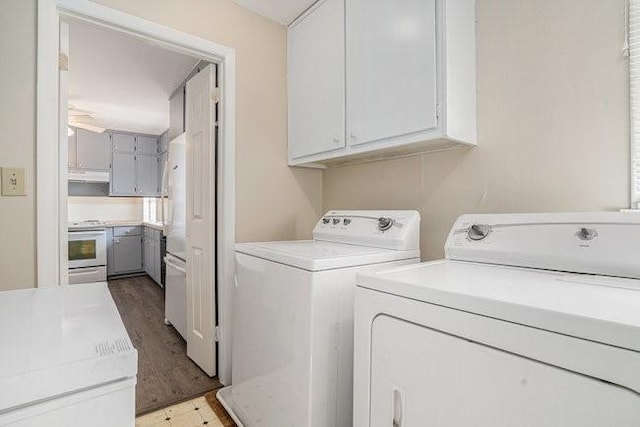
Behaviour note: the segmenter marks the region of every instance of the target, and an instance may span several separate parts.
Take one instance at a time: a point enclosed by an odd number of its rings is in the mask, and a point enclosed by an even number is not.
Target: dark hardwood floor
[[[186,343],[174,328],[164,324],[164,294],[162,289],[146,275],[124,279],[110,280],[108,285],[133,344],[138,351],[138,373],[136,391],[136,411],[138,415],[162,408],[178,402],[202,395],[221,386],[217,378],[210,378],[186,355]]]

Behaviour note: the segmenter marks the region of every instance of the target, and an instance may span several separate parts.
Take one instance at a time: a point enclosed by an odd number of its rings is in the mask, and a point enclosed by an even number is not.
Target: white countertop
[[[162,231],[163,227],[161,222],[148,222],[136,220],[113,220],[111,221],[106,221],[102,224],[97,225],[93,226],[82,226],[81,228],[86,230],[89,229],[96,229],[103,228],[107,227],[144,226],[156,229]],[[74,229],[74,227],[69,227],[70,231]]]

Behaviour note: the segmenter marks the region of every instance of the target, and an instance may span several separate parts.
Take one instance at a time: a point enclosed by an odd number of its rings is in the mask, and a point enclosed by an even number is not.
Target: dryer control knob
[[[378,220],[378,227],[380,231],[385,231],[391,228],[394,222],[394,220],[390,218],[386,217],[380,217]]]
[[[475,241],[479,241],[485,239],[489,235],[491,231],[491,227],[489,225],[481,224],[473,224],[469,229],[467,234],[469,239]]]

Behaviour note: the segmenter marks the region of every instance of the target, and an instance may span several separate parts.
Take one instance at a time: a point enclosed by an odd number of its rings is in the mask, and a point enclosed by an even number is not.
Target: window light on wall
[[[628,46],[626,46],[626,53],[629,58],[630,82],[630,105],[631,165],[631,208],[640,208],[640,0],[629,0],[628,7],[628,17],[627,36]]]

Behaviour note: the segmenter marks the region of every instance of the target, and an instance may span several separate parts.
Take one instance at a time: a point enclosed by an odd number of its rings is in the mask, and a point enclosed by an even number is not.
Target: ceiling
[[[71,21],[69,25],[69,103],[76,108],[93,112],[98,125],[110,129],[159,135],[169,127],[169,97],[199,60],[167,50],[122,33],[78,21]]]
[[[236,3],[254,12],[271,19],[285,26],[289,24],[303,12],[318,0],[232,0]]]

